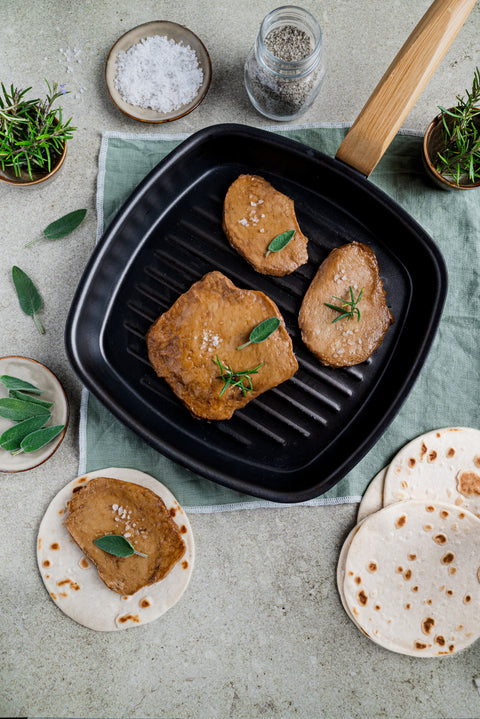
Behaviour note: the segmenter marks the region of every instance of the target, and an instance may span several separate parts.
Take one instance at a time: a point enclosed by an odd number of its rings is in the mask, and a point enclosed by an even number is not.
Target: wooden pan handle
[[[369,176],[381,158],[458,33],[475,4],[476,0],[435,0],[409,37],[375,89],[337,151],[336,157],[365,175]]]

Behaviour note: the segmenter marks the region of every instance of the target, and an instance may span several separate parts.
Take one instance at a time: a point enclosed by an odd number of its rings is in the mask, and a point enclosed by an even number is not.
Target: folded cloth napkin
[[[422,167],[420,137],[406,133],[396,137],[370,178],[404,208],[434,238],[446,260],[449,276],[449,291],[438,333],[426,362],[409,396],[391,425],[372,449],[345,478],[325,494],[304,504],[313,505],[358,502],[370,480],[406,442],[424,431],[447,426],[478,426],[478,399],[480,387],[480,243],[478,239],[480,224],[480,190],[448,192],[430,185]],[[191,512],[208,512],[242,508],[286,506],[243,495],[203,478],[176,464],[154,450],[112,416],[90,393],[83,391],[80,430],[80,474],[109,466],[132,467],[151,474],[168,486],[182,505]],[[99,237],[132,191],[149,171],[184,139],[185,135],[140,135],[105,133],[102,139],[99,161],[97,204]],[[283,128],[275,131],[334,156],[347,130],[343,127],[308,126]]]

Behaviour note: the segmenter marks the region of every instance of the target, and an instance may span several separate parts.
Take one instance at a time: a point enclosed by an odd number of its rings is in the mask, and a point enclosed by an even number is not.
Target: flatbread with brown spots
[[[478,610],[480,599],[480,558],[478,549],[480,545],[480,520],[471,512],[446,503],[407,500],[389,506],[366,517],[349,535],[339,561],[338,581],[342,588],[340,594],[351,619],[373,641],[392,651],[418,657],[435,657],[453,654],[471,645],[480,635],[480,616]]]
[[[168,489],[153,477],[137,470],[120,468],[109,468],[87,474],[71,481],[55,496],[47,509],[40,525],[37,544],[37,559],[40,573],[50,597],[65,614],[86,627],[100,631],[116,631],[145,624],[158,618],[178,601],[188,586],[194,563],[194,541],[188,517]],[[65,520],[68,515],[68,503],[91,481],[101,477],[113,478],[123,484],[127,482],[148,490],[159,497],[172,520],[178,528],[186,549],[180,558],[162,579],[146,585],[131,594],[122,594],[109,588],[102,580],[93,562],[88,559],[67,530]],[[137,524],[133,519],[133,514],[128,520],[128,509],[123,520],[123,510],[119,513],[112,499],[112,517],[118,517],[119,534],[124,535],[127,530],[126,521]],[[124,561],[129,562],[134,557],[128,557]],[[148,561],[139,556],[134,559]]]
[[[446,502],[469,510],[480,518],[480,430],[466,427],[449,427],[431,431],[417,437],[402,448],[393,459],[387,471],[384,482],[383,499],[384,505],[412,498]]]

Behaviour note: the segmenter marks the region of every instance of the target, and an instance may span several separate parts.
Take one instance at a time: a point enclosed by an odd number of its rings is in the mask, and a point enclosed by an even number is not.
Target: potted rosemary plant
[[[424,136],[423,149],[423,159],[427,171],[437,184],[445,188],[462,189],[471,189],[480,186],[480,71],[477,66],[474,74],[474,78],[471,91],[466,90],[466,97],[457,96],[457,104],[453,107],[446,109],[439,106],[441,112],[430,124]]]
[[[30,99],[26,97],[31,87],[20,90],[11,85],[9,90],[1,82],[0,105],[0,180],[8,184],[22,186],[35,185],[48,179],[61,168],[66,155],[67,143],[76,128],[71,126],[71,118],[64,122],[61,107],[54,107],[55,102],[63,95],[67,94],[64,85],[51,84],[46,80],[48,91],[44,100],[38,98]]]

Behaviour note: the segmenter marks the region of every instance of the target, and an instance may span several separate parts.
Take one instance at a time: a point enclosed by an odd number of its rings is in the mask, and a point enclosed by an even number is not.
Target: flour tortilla
[[[444,503],[408,500],[389,506],[365,518],[350,538],[343,569],[344,576],[343,599],[354,622],[373,641],[394,652],[419,657],[433,657],[453,654],[470,645],[480,636],[480,520],[472,513],[456,506]]]
[[[480,430],[472,428],[458,427],[451,427],[435,430],[421,435],[407,444],[392,460],[385,477],[383,502],[385,506],[395,502],[412,498],[447,502],[469,510],[480,518]],[[463,483],[469,485],[469,493],[458,491]]]
[[[37,544],[37,560],[41,576],[52,599],[64,613],[83,626],[99,631],[115,631],[141,625],[155,620],[176,603],[187,587],[192,573],[194,561],[194,541],[189,520],[171,492],[153,477],[137,470],[120,468],[109,468],[86,474],[70,482],[56,495],[47,509],[40,525]],[[183,529],[181,534],[187,548],[184,556],[160,582],[144,587],[131,596],[124,596],[109,589],[99,577],[97,570],[86,558],[65,527],[66,504],[71,498],[73,489],[87,483],[90,479],[102,476],[127,481],[146,487],[161,497],[168,509],[175,508],[174,522]]]
[[[384,480],[388,467],[384,467],[370,482],[360,502],[357,514],[357,524],[367,516],[379,510],[383,507],[383,490]]]
[[[363,520],[354,526],[345,539],[340,552],[337,567],[336,579],[337,583],[337,587],[341,602],[345,611],[352,621],[356,624],[356,620],[349,607],[346,601],[344,592],[345,574],[346,563],[349,550],[353,539],[358,530],[363,522]]]

